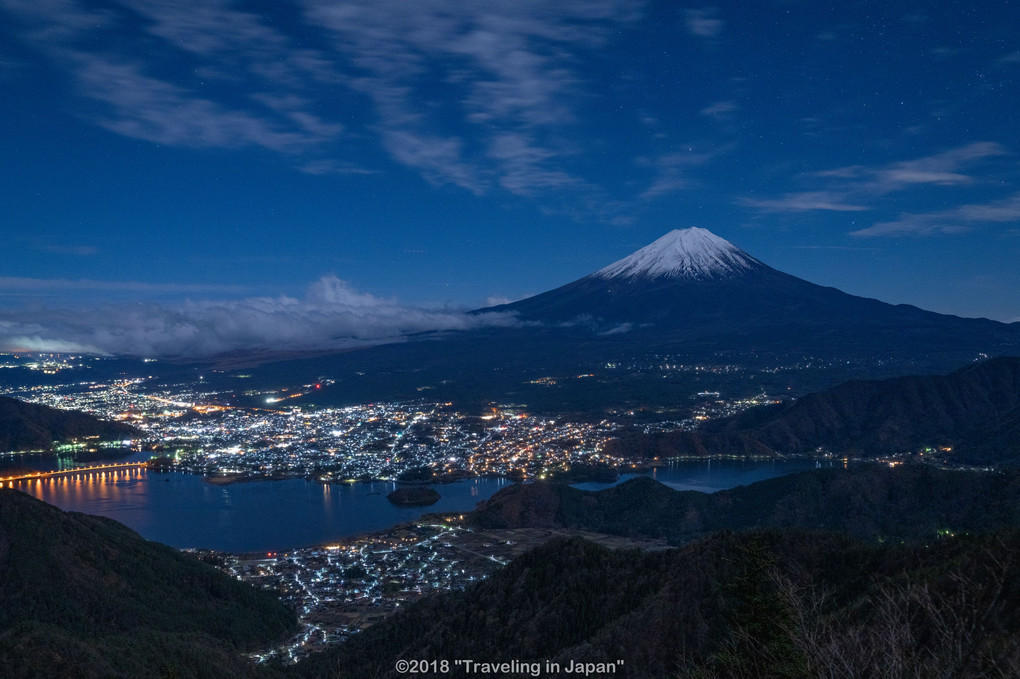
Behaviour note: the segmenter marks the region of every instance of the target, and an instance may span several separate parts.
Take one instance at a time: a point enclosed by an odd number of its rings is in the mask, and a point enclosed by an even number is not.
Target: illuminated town
[[[287,551],[252,554],[224,554],[200,551],[198,555],[241,580],[275,591],[296,609],[302,630],[286,644],[255,655],[259,662],[276,657],[290,663],[331,643],[339,642],[433,591],[461,589],[487,576],[519,555],[565,531],[536,529],[472,530],[459,525],[464,516],[439,514],[424,517],[421,521],[327,545]],[[643,549],[665,549],[666,541],[586,534],[589,539],[614,547],[635,547]]]
[[[201,390],[201,383],[152,388],[145,377],[106,382],[76,382],[5,389],[2,393],[43,405],[86,412],[102,418],[130,423],[146,434],[144,440],[132,442],[172,463],[174,470],[228,480],[307,478],[325,482],[346,482],[395,479],[407,474],[430,470],[429,479],[444,480],[482,476],[496,476],[517,479],[543,479],[582,466],[624,467],[628,461],[605,453],[604,444],[626,425],[611,419],[579,422],[528,414],[524,406],[495,404],[480,414],[464,414],[449,403],[412,402],[377,403],[335,408],[301,405],[301,400],[330,381],[249,393],[261,403],[257,407],[232,405],[226,393]],[[766,395],[748,399],[724,400],[717,391],[692,394],[691,414],[688,418],[641,423],[642,431],[689,428],[702,420],[717,417],[770,401]],[[73,359],[36,359],[29,364],[48,371]],[[699,369],[664,362],[661,370]],[[701,366],[704,371],[727,371],[731,366]]]

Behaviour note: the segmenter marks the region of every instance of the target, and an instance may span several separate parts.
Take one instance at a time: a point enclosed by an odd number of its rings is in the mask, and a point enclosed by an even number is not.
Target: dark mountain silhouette
[[[85,413],[58,409],[30,403],[7,397],[0,396],[0,451],[49,449],[55,441],[66,441],[77,438],[96,437],[106,440],[123,439],[142,436],[141,432],[126,424],[105,421]]]
[[[677,491],[644,476],[598,492],[580,490],[566,485],[547,483],[513,485],[501,490],[466,517],[469,525],[485,528],[561,527],[637,537],[665,538],[676,545],[720,531],[759,528],[794,528],[831,531],[864,539],[913,539],[934,537],[940,532],[970,532],[1020,527],[1020,472],[968,472],[941,470],[927,465],[909,465],[893,469],[881,464],[858,464],[846,469],[819,469],[770,479],[710,494],[693,491]]]
[[[272,643],[296,628],[295,615],[273,595],[241,583],[192,556],[147,540],[120,524],[108,519],[63,511],[15,490],[0,488],[0,673],[7,678],[50,677],[103,679],[153,677],[251,677],[254,667],[240,654]]]
[[[937,456],[950,461],[977,464],[1020,462],[1020,358],[1002,357],[969,365],[948,375],[907,377],[878,381],[854,381],[777,405],[761,406],[730,417],[708,422],[697,431],[623,437],[609,448],[614,452],[641,456],[810,454],[820,449],[862,458],[917,451],[930,447]]]

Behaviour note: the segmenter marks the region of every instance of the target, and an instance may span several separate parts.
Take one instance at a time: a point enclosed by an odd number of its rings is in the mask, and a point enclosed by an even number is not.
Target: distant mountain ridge
[[[106,440],[124,439],[142,436],[141,432],[127,424],[102,420],[86,413],[59,409],[31,403],[8,397],[0,396],[0,451],[11,451],[49,449],[55,441],[65,441],[69,439],[96,436]]]
[[[782,404],[756,407],[736,415],[707,422],[697,430],[628,437],[611,445],[611,450],[625,455],[650,456],[691,455],[797,455],[813,453],[820,449],[861,458],[917,451],[925,447],[944,447],[953,449],[940,454],[946,460],[974,464],[1020,464],[1020,357],[1001,357],[969,365],[945,376],[916,376],[877,381],[853,381]]]
[[[466,517],[468,525],[481,528],[566,528],[637,537],[663,538],[678,545],[722,531],[772,528],[820,530],[866,539],[906,540],[927,539],[941,531],[977,532],[1020,527],[1020,472],[963,472],[942,470],[926,465],[913,465],[892,469],[885,465],[863,463],[846,468],[818,469],[779,477],[709,494],[696,491],[677,491],[650,478],[641,476],[601,491],[585,491],[563,484],[544,483],[516,484],[500,490]]]

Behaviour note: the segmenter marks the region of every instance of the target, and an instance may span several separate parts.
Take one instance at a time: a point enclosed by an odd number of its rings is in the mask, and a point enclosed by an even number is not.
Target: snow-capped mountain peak
[[[605,278],[665,277],[672,278],[728,278],[764,265],[734,245],[705,229],[694,227],[670,232],[647,246],[616,262],[594,273],[594,277]]]

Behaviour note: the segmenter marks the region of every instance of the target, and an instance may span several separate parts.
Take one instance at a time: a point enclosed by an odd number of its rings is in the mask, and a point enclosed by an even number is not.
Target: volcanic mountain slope
[[[574,282],[524,300],[480,311],[515,311],[523,320],[541,324],[586,326],[607,334],[638,332],[688,338],[714,338],[719,349],[728,350],[767,345],[809,349],[841,347],[849,352],[862,348],[879,348],[984,347],[997,354],[1002,346],[1020,346],[1020,324],[1007,325],[983,319],[964,319],[846,294],[834,288],[820,286],[773,269],[727,241],[702,228],[675,230],[627,257]]]
[[[743,395],[793,386],[793,394],[819,390],[846,380],[948,371],[980,355],[1020,355],[1020,323],[1006,324],[984,319],[964,319],[857,297],[777,271],[708,231],[694,228],[672,231],[650,245],[573,283],[511,304],[476,310],[477,316],[494,311],[515,315],[519,324],[417,336],[404,342],[330,355],[298,358],[251,372],[267,386],[283,382],[307,383],[325,376],[336,382],[315,394],[318,403],[329,405],[426,397],[438,401],[523,403],[549,413],[673,407],[692,393],[706,389]],[[725,364],[756,373],[753,388],[746,373],[660,372],[663,357],[687,365]],[[797,372],[776,373],[776,366],[798,366]],[[582,374],[595,376],[582,382],[571,379]],[[563,379],[534,381],[549,376]]]
[[[1020,464],[1020,357],[1001,357],[970,365],[944,376],[916,376],[877,381],[854,381],[777,405],[760,406],[730,417],[708,422],[698,430],[626,437],[612,444],[609,450],[629,456],[808,454],[820,448],[861,458],[916,451],[926,447],[952,449],[941,454],[952,461],[975,464]]]

